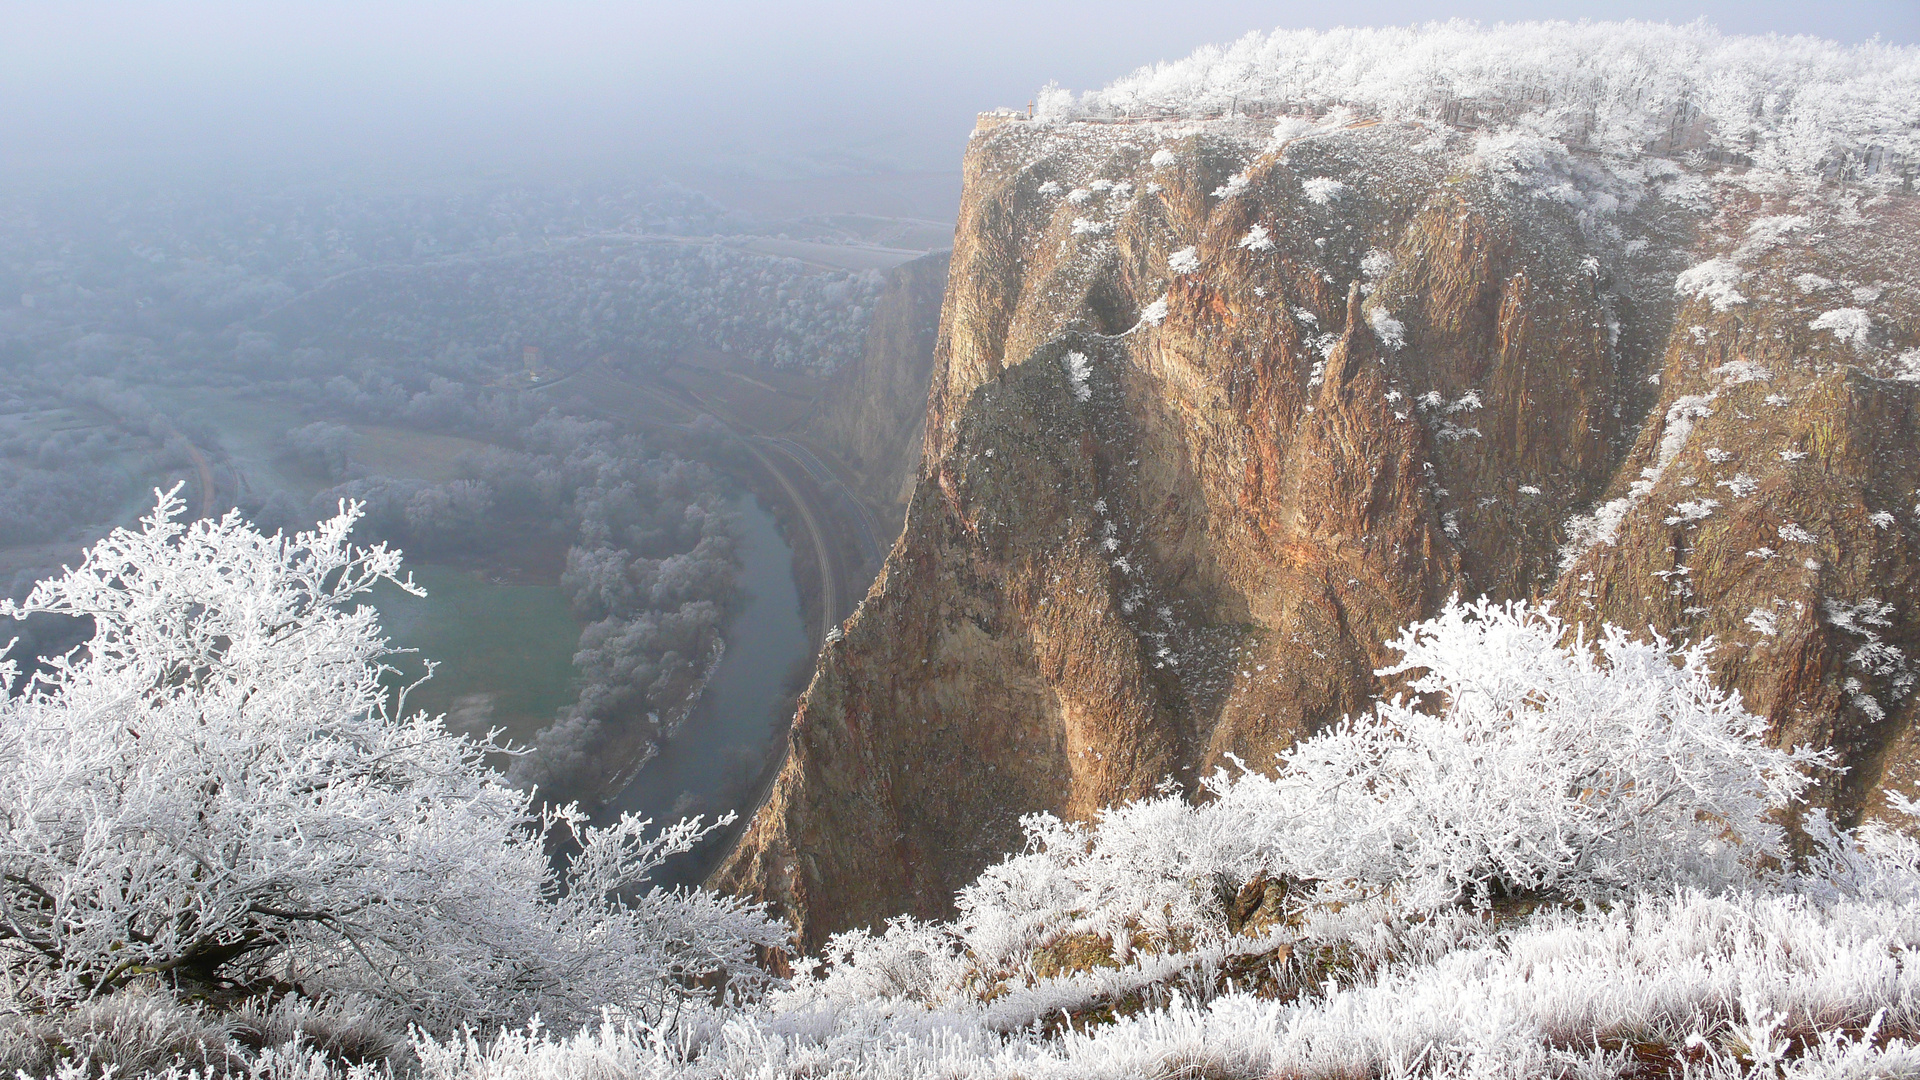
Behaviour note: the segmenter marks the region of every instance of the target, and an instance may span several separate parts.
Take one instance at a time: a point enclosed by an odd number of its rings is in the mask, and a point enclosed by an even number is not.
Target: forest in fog
[[[857,354],[882,276],[875,270],[833,270],[747,249],[757,223],[679,185],[245,185],[212,183],[163,189],[19,188],[0,196],[0,584],[16,600],[110,527],[128,523],[169,480],[191,478],[201,459],[214,471],[214,513],[233,506],[266,531],[308,528],[347,501],[363,507],[357,537],[395,545],[413,560],[488,567],[493,575],[558,585],[578,626],[575,697],[512,763],[516,777],[555,792],[590,788],[612,725],[644,753],[686,715],[721,652],[725,623],[737,604],[734,502],[743,452],[712,416],[639,430],[584,414],[568,399],[541,395],[542,385],[585,366],[631,379],[686,359],[821,377]],[[26,628],[25,647],[65,648],[72,634],[42,620]],[[411,437],[448,436],[431,469],[410,468]]]

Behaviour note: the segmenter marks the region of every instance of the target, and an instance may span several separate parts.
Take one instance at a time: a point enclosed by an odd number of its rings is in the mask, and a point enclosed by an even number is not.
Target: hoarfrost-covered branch
[[[606,1003],[654,1014],[715,972],[752,983],[751,949],[785,938],[757,909],[702,893],[642,888],[660,860],[706,835],[697,821],[670,826],[649,840],[630,816],[604,829],[585,828],[572,806],[543,812],[483,761],[499,744],[454,734],[427,714],[398,715],[382,679],[390,651],[371,607],[354,602],[379,583],[421,593],[401,572],[399,552],[348,544],[358,505],[294,536],[260,534],[236,514],[184,524],[178,492],[165,494],[138,530],[115,530],[71,569],[0,613],[90,615],[96,629],[84,648],[51,661],[0,708],[0,959],[53,1005],[104,995],[143,975],[192,986],[246,985],[272,975],[314,991],[364,992],[430,1025],[589,1016]],[[574,871],[556,872],[545,849],[558,830],[581,844]]]

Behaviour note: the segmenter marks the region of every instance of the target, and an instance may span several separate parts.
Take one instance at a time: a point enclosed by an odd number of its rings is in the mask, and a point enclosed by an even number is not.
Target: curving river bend
[[[750,493],[735,502],[742,524],[742,585],[746,601],[726,633],[727,649],[699,704],[681,728],[608,806],[608,816],[630,811],[663,823],[699,813],[709,819],[731,810],[748,817],[764,777],[781,747],[800,666],[813,659],[792,574],[792,550],[779,533],[773,517]],[[668,863],[657,876],[661,884],[692,884],[702,880],[723,853],[726,838],[717,834],[695,851]]]
[[[798,681],[813,658],[792,573],[792,550],[780,534],[772,514],[750,493],[733,503],[740,517],[743,604],[725,632],[727,650],[692,715],[604,810],[607,818],[631,810],[660,824],[697,814],[711,819],[732,809],[746,818],[779,756]],[[425,657],[440,661],[434,676],[410,693],[408,707],[447,714],[449,728],[477,733],[499,726],[509,741],[524,745],[574,698],[572,656],[579,630],[558,587],[494,585],[460,570],[416,564],[411,568],[430,595],[420,601],[385,588],[374,599],[395,645],[420,651],[397,661],[407,683],[420,676]],[[696,884],[719,859],[732,833],[726,833],[662,867],[659,884]]]

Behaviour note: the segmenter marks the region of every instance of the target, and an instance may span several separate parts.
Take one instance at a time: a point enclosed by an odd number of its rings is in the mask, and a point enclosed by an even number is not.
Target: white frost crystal
[[[1317,205],[1325,205],[1344,194],[1347,186],[1340,181],[1326,177],[1312,177],[1302,181],[1303,190],[1309,200]]]
[[[1842,342],[1851,344],[1857,349],[1864,347],[1872,326],[1872,320],[1865,310],[1858,308],[1842,308],[1825,312],[1809,323],[1809,329],[1830,331]]]
[[[1676,276],[1675,291],[1681,295],[1709,300],[1715,312],[1725,312],[1738,305],[1746,303],[1747,299],[1737,288],[1745,275],[1738,265],[1724,258],[1713,258],[1696,265]]]
[[[1254,251],[1264,251],[1273,249],[1274,243],[1268,230],[1263,226],[1257,223],[1252,226],[1244,237],[1236,243],[1238,247]]]
[[[1074,351],[1064,354],[1061,362],[1076,401],[1085,402],[1091,398],[1091,387],[1087,383],[1092,371],[1089,358],[1081,352]]]

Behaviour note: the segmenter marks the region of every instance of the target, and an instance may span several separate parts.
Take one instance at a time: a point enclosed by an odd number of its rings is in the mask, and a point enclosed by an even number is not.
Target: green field
[[[437,663],[435,676],[409,693],[408,708],[446,714],[450,728],[474,733],[500,727],[511,742],[526,743],[574,698],[572,656],[580,632],[559,589],[551,585],[503,584],[463,569],[409,561],[407,568],[430,595],[419,600],[390,589],[377,592],[373,600],[393,645],[419,651],[396,660],[406,683],[418,678],[427,659]],[[216,389],[156,394],[163,405],[200,418],[216,429],[227,460],[255,499],[278,487],[305,499],[334,481],[309,471],[280,453],[284,431],[310,421],[296,404]],[[356,463],[376,473],[436,483],[454,477],[457,456],[486,445],[473,439],[355,422],[356,441],[352,453]]]
[[[485,449],[487,444],[473,439],[373,424],[355,423],[349,425],[357,435],[351,454],[353,459],[373,473],[437,483],[457,479],[462,475],[456,463],[462,454]]]
[[[249,497],[256,500],[279,488],[305,499],[337,482],[288,458],[282,452],[284,432],[314,420],[294,402],[249,396],[224,388],[187,391],[171,388],[151,391],[155,402],[184,416],[204,421],[217,431],[226,463],[239,475]],[[346,422],[356,435],[350,455],[355,464],[369,473],[436,483],[458,478],[457,459],[466,452],[484,449],[487,443],[463,437],[362,422]],[[230,500],[233,492],[221,493]]]
[[[407,568],[430,595],[420,600],[386,588],[372,598],[393,645],[419,651],[396,659],[404,683],[417,679],[428,659],[438,664],[436,675],[409,694],[408,708],[446,714],[453,729],[480,733],[497,726],[511,742],[525,744],[575,697],[572,657],[581,630],[556,585],[502,583],[513,568],[552,581],[548,557],[524,567],[491,567],[486,575],[448,566],[408,562]],[[154,389],[150,395],[162,409],[203,420],[217,431],[225,464],[241,477],[253,499],[279,488],[305,499],[332,481],[309,473],[279,452],[284,431],[309,421],[293,403],[247,397],[228,390]],[[454,477],[458,455],[485,446],[476,440],[378,425],[356,424],[355,460],[374,471],[433,483]],[[126,492],[114,523],[128,524],[152,506],[152,486],[170,484],[181,468],[158,474],[141,469],[149,453],[140,440],[131,439],[106,462],[125,474]],[[76,562],[82,546],[78,539],[0,550],[0,585],[18,569]],[[27,418],[40,428],[109,427],[100,416],[60,409]],[[222,490],[223,504],[236,493]]]
[[[571,658],[580,632],[558,587],[488,584],[467,572],[429,564],[411,565],[415,581],[429,590],[427,599],[415,599],[390,588],[377,593],[374,600],[393,645],[420,650],[397,661],[410,680],[418,677],[426,660],[438,662],[435,676],[409,694],[408,708],[446,714],[451,729],[478,733],[499,726],[511,742],[530,745],[537,730],[551,723],[557,710],[571,703],[574,694]]]

